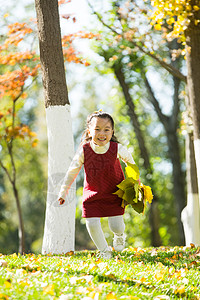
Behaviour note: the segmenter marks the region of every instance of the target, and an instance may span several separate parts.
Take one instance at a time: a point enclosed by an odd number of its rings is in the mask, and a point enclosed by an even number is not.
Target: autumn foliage
[[[199,12],[200,8],[199,4],[200,4],[198,0],[193,1],[185,0],[167,0],[169,1],[161,0],[163,1],[156,0],[152,0],[151,3],[154,9],[151,16],[152,21],[151,23],[157,30],[161,30],[163,25],[163,30],[165,30],[165,23],[171,27],[171,32],[166,34],[166,39],[171,40],[174,38],[178,38],[181,42],[185,43],[185,30],[187,30],[189,24],[192,22],[194,26],[198,25],[200,21]]]
[[[0,133],[1,137],[7,142],[17,137],[24,139],[27,135],[32,141],[32,145],[35,146],[36,144],[35,134],[31,132],[27,125],[22,124],[18,124],[16,113],[21,105],[17,106],[17,102],[27,98],[26,90],[33,82],[38,75],[38,70],[40,67],[39,58],[36,54],[35,51],[29,50],[22,51],[20,45],[19,45],[21,41],[26,39],[33,31],[33,29],[25,23],[15,23],[8,26],[8,30],[3,42],[0,47],[0,64],[2,65],[3,73],[0,77],[0,88],[1,124],[0,122],[1,128]],[[29,79],[29,85],[27,83]]]
[[[1,101],[0,105],[1,109],[0,118],[0,123],[1,127],[0,134],[1,138],[5,138],[6,141],[16,138],[22,138],[29,137],[32,142],[32,146],[36,146],[37,142],[36,137],[35,139],[36,134],[32,132],[28,126],[24,124],[17,124],[16,115],[18,108],[16,103],[28,97],[27,90],[34,82],[40,74],[40,62],[39,57],[35,50],[31,49],[30,43],[36,30],[36,24],[35,20],[30,20],[30,23],[22,23],[16,22],[7,26],[7,33],[3,40],[2,44],[0,46],[0,63],[2,66],[3,71],[0,77],[0,97]],[[73,41],[79,39],[87,39],[98,38],[98,35],[81,31],[74,34],[70,34],[66,35],[62,38],[63,54],[65,62],[71,62],[83,64],[88,67],[89,63],[86,59],[81,57],[79,52],[73,47]],[[5,18],[9,17],[6,13]]]
[[[18,147],[25,145],[18,142],[26,140],[31,147],[37,146],[38,140],[37,135],[29,125],[29,122],[25,123],[22,117],[24,105],[31,97],[30,90],[34,91],[34,85],[41,76],[40,71],[40,58],[37,49],[37,43],[35,42],[36,32],[36,21],[32,19],[27,22],[16,22],[9,25],[7,21],[5,26],[7,30],[5,34],[1,36],[0,53],[0,64],[1,68],[0,83],[0,164],[1,168],[7,176],[12,188],[16,203],[19,223],[18,231],[19,241],[19,253],[23,253],[26,251],[25,246],[25,238],[23,220],[19,194],[17,184],[17,169],[18,163],[16,160]],[[75,50],[72,44],[75,38],[85,38],[89,39],[95,36],[89,33],[80,32],[74,35],[69,35],[64,37],[62,42],[64,59],[67,62],[71,62],[84,64],[85,66],[89,65],[86,59],[80,57],[80,53]],[[5,21],[9,18],[8,14],[4,15]],[[62,3],[67,1],[59,1]]]

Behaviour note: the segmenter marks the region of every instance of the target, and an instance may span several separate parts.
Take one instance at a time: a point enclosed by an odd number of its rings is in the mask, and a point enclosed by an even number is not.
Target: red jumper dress
[[[116,185],[120,183],[124,179],[124,175],[118,157],[117,159],[118,145],[116,142],[110,142],[110,146],[107,152],[103,154],[98,154],[94,152],[90,145],[90,143],[86,143],[83,147],[84,155],[84,169],[85,173],[83,195],[83,207],[82,216],[86,218],[95,217],[107,217],[120,215],[124,215],[124,208],[121,207],[121,200],[118,196],[113,194],[117,189]]]

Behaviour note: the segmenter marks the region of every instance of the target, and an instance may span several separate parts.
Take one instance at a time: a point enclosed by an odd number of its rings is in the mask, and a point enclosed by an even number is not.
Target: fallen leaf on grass
[[[88,283],[91,282],[91,281],[93,277],[92,275],[85,275],[80,277],[74,276],[70,278],[70,283],[72,284],[76,284],[77,281],[81,281],[84,280]]]
[[[176,293],[174,294],[178,294],[181,295],[185,293],[185,285],[181,285],[181,286],[177,288],[174,292]]]
[[[108,272],[104,275],[111,280],[112,280],[116,281],[117,279],[115,275],[109,272]]]
[[[99,298],[99,293],[94,291],[93,291],[89,293],[88,296],[89,297],[94,300],[98,300]]]
[[[70,256],[74,255],[74,251],[70,251],[66,253],[65,252],[65,256]]]
[[[48,294],[53,296],[54,294],[54,284],[51,284],[43,288],[43,292],[44,294]]]
[[[30,286],[31,283],[29,279],[17,279],[18,286],[19,284],[21,287]]]
[[[139,300],[142,299],[136,296],[128,295],[130,296],[123,296],[119,299],[130,299],[135,300]]]
[[[24,275],[26,272],[24,269],[17,269],[15,275],[16,273],[16,276],[20,277]]]
[[[155,272],[155,277],[157,281],[163,281],[165,277],[167,271],[164,269],[162,269]]]
[[[110,292],[110,293],[106,295],[106,300],[117,300],[117,298],[114,292]]]
[[[65,295],[64,294],[60,295],[61,296],[57,299],[60,300],[68,300],[73,299],[74,295],[75,294],[69,294]]]
[[[193,262],[189,263],[189,267],[193,267],[198,265],[199,264],[195,261],[191,261]]]
[[[7,261],[3,260],[0,260],[0,267],[7,267],[8,264]]]
[[[88,293],[88,288],[87,287],[79,286],[76,290],[76,294],[84,294]]]
[[[90,271],[91,272],[99,268],[98,267],[96,264],[91,264],[89,269]]]
[[[0,300],[8,300],[10,298],[5,294],[0,293]]]
[[[6,280],[4,283],[4,284],[6,288],[10,288],[11,286],[11,281],[10,280]]]
[[[170,300],[170,297],[166,295],[159,295],[155,297],[154,296],[153,300]]]

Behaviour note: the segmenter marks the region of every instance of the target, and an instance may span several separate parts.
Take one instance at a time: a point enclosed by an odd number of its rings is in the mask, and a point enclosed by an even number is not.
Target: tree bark
[[[14,194],[16,201],[17,208],[18,214],[19,225],[18,229],[19,243],[19,252],[20,254],[24,254],[25,252],[25,236],[23,220],[21,207],[19,198],[18,193],[18,191],[14,182],[13,183],[13,188]]]
[[[187,69],[187,76],[188,88],[189,102],[191,107],[191,111],[194,129],[194,148],[196,164],[197,171],[198,185],[198,190],[200,191],[200,22],[195,23],[195,20],[200,20],[200,9],[194,13],[194,16],[190,18],[190,23],[185,33],[186,35],[186,47]],[[195,1],[193,0],[190,2],[191,6],[195,5]],[[199,206],[200,204],[200,193],[199,194]]]
[[[168,148],[168,152],[173,166],[172,170],[173,178],[173,188],[176,207],[177,213],[177,219],[179,231],[180,241],[180,245],[185,245],[185,238],[183,226],[181,218],[181,213],[184,208],[186,204],[186,186],[184,178],[184,175],[181,167],[180,154],[180,150],[178,138],[176,132],[172,130],[172,131],[168,130],[167,132]]]
[[[179,110],[178,97],[178,89],[180,81],[176,78],[174,78],[174,106],[172,115],[169,117],[163,114],[159,106],[159,104],[146,77],[145,82],[149,95],[149,99],[154,107],[160,120],[164,127],[166,133],[168,146],[168,154],[172,163],[172,168],[174,197],[176,206],[178,223],[179,233],[180,239],[179,243],[184,246],[185,241],[183,225],[181,219],[181,213],[186,204],[185,187],[184,176],[181,165],[180,156],[180,151],[178,139],[177,134],[177,118]]]
[[[70,251],[74,251],[75,236],[75,188],[71,188],[67,199],[65,205],[59,206],[58,197],[59,191],[64,177],[67,171],[74,154],[74,148],[70,110],[65,74],[64,63],[61,40],[61,34],[58,7],[58,0],[35,0],[35,4],[37,16],[38,29],[40,52],[40,56],[42,68],[47,123],[48,145],[48,183],[47,200],[42,253],[45,254],[49,253],[56,254],[63,254]]]
[[[45,94],[45,107],[52,105],[62,105],[69,104],[67,87],[66,82],[64,65],[64,61],[62,49],[61,36],[60,23],[58,9],[58,1],[54,0],[49,1],[47,0],[35,0],[35,4],[37,16],[38,31],[40,52],[40,57],[42,69],[44,90]]]
[[[116,67],[114,70],[123,92],[127,106],[128,106],[128,114],[129,116],[134,129],[139,146],[140,150],[141,156],[143,159],[143,164],[146,171],[146,175],[152,175],[153,172],[150,163],[149,154],[147,149],[145,143],[138,119],[138,117],[135,111],[135,107],[130,94],[129,92],[129,88],[126,82],[125,81],[124,75],[121,69],[122,68]],[[148,181],[153,190],[154,198],[152,203],[150,207],[149,220],[151,228],[151,240],[152,246],[157,247],[161,245],[162,244],[159,232],[159,219],[158,202],[158,198],[154,190],[154,186],[155,186],[152,180],[153,179],[148,179]]]

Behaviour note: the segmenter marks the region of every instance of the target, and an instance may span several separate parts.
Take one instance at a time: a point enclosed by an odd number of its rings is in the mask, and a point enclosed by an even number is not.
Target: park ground
[[[141,248],[128,248],[120,253],[113,251],[113,258],[109,260],[105,260],[98,257],[98,251],[89,251],[71,252],[64,255],[53,255],[29,254],[21,255],[16,253],[8,255],[0,254],[0,300],[17,299],[41,299],[57,299],[61,300],[76,299],[91,300],[89,299],[99,300],[104,299],[108,300],[119,299],[152,299],[156,300],[161,299],[200,299],[200,247],[191,244],[190,247],[177,247]]]

